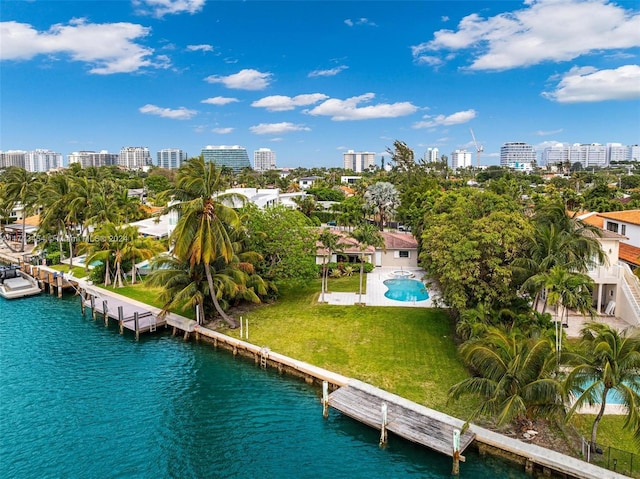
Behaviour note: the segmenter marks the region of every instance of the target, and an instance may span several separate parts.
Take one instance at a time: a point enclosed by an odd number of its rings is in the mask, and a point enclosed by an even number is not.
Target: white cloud
[[[345,19],[344,22],[347,25],[351,27],[358,25],[373,26],[373,27],[377,26],[375,23],[366,18],[358,18],[360,19],[353,20],[349,19]]]
[[[309,73],[308,77],[312,78],[317,77],[321,77],[334,76],[346,69],[348,69],[348,66],[342,65],[331,69],[319,70],[315,70]]]
[[[216,105],[222,106],[231,103],[240,101],[236,98],[226,97],[216,96],[218,97],[212,97],[201,101],[201,103]]]
[[[424,116],[426,121],[417,122],[412,125],[413,129],[430,128],[440,126],[449,126],[459,124],[466,123],[473,119],[477,116],[477,112],[473,109],[457,112],[450,115]]]
[[[292,110],[300,106],[308,106],[329,98],[328,96],[320,93],[315,93],[311,94],[303,94],[293,97],[278,95],[268,96],[253,102],[250,106],[266,108],[269,111],[283,111]]]
[[[564,130],[562,129],[558,129],[549,131],[539,130],[534,133],[534,135],[539,136],[546,136],[555,135],[560,133]]]
[[[312,115],[331,116],[333,121],[357,120],[361,120],[381,118],[393,118],[413,114],[419,108],[409,102],[401,102],[390,104],[384,103],[375,105],[359,107],[358,105],[363,102],[367,102],[375,98],[375,93],[367,93],[359,96],[349,98],[345,100],[335,99],[328,99],[321,104],[314,108],[304,112]]]
[[[250,127],[250,131],[255,134],[279,134],[297,131],[311,131],[310,128],[303,125],[290,123],[291,122],[282,122],[280,123],[274,123],[270,124],[262,123],[258,125]]]
[[[247,90],[263,90],[269,85],[272,74],[267,72],[265,73],[251,69],[244,69],[237,73],[226,76],[211,75],[204,80],[210,83],[221,83],[228,88]]]
[[[469,49],[475,57],[469,68],[473,70],[501,70],[538,64],[547,61],[568,61],[595,51],[624,49],[640,46],[640,37],[637,33],[640,13],[624,9],[606,0],[530,0],[523,9],[494,16],[486,19],[475,13],[463,18],[458,25],[458,30],[443,29],[434,33],[434,39],[412,47],[413,58],[418,62],[434,63],[430,57]]]
[[[133,4],[136,8],[137,13],[144,14],[148,14],[160,18],[168,14],[174,14],[187,13],[192,14],[200,12],[204,6],[206,0],[133,0]]]
[[[209,52],[214,50],[213,46],[206,44],[200,44],[198,45],[188,45],[187,48],[188,51],[196,51]]]
[[[573,68],[564,76],[553,92],[543,92],[542,96],[550,100],[562,103],[593,102],[612,100],[627,100],[640,99],[640,65],[626,65],[615,69],[597,70],[591,67]]]
[[[219,134],[228,134],[234,131],[234,128],[230,127],[225,127],[223,128],[220,127],[212,129],[212,132]]]
[[[85,19],[74,19],[67,25],[60,24],[52,25],[48,31],[39,32],[30,25],[11,21],[0,23],[0,42],[2,46],[0,53],[0,60],[28,60],[38,55],[68,54],[72,60],[88,63],[91,67],[89,73],[100,74],[109,74],[134,72],[144,67],[166,67],[167,57],[160,58],[159,66],[152,58],[153,50],[135,42],[149,35],[151,29],[138,24],[126,23],[97,24],[87,23]]]
[[[163,108],[152,104],[148,104],[139,108],[139,111],[144,114],[148,114],[155,115],[165,118],[175,119],[180,120],[186,120],[190,119],[197,114],[197,111],[188,109],[183,107],[176,109]]]

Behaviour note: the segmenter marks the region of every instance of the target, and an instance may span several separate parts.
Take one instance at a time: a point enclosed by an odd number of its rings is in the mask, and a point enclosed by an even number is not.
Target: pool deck
[[[438,292],[431,287],[427,287],[429,294],[429,298],[421,301],[399,301],[390,299],[384,296],[388,289],[384,284],[385,280],[394,278],[393,272],[400,269],[397,267],[377,267],[370,273],[366,275],[366,294],[362,294],[362,303],[368,306],[383,306],[427,308],[434,307],[434,298],[438,298]],[[335,293],[325,293],[325,302],[332,305],[351,305],[358,304],[360,300],[358,293]],[[414,275],[413,279],[421,280],[426,272],[420,268],[401,268],[405,272],[410,272]],[[329,279],[329,290],[331,283]]]

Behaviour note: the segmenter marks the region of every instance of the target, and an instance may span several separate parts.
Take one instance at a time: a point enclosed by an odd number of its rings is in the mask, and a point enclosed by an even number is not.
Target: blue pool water
[[[378,448],[379,432],[331,410],[328,420],[323,418],[318,391],[297,379],[279,375],[273,370],[262,370],[253,363],[205,343],[187,342],[159,331],[136,342],[131,334],[119,335],[116,325],[106,328],[102,321],[81,316],[79,299],[41,296],[10,301],[0,298],[0,465],[1,477],[22,479],[39,478],[101,479],[122,478],[266,478],[356,478],[450,478],[452,459],[392,436],[386,449]],[[460,478],[524,479],[527,475],[519,467],[467,450]]]
[[[391,279],[384,281],[383,285],[387,286],[388,290],[384,295],[388,298],[393,300],[406,302],[421,301],[429,299],[429,294],[423,282],[414,279],[400,278],[398,279]]]

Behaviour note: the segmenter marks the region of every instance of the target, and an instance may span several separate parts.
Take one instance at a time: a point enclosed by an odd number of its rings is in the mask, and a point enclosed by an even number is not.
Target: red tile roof
[[[619,248],[619,259],[628,263],[632,264],[636,266],[640,266],[640,248],[631,245],[626,243],[620,243]]]

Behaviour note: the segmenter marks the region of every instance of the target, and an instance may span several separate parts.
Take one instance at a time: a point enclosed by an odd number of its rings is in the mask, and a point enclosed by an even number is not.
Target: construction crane
[[[480,156],[483,151],[483,146],[478,144],[475,137],[473,130],[473,129],[470,128],[470,130],[473,141],[476,151],[476,158],[477,168],[481,167],[480,166]]]

